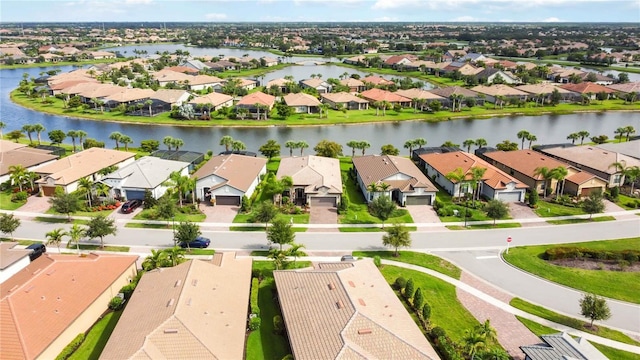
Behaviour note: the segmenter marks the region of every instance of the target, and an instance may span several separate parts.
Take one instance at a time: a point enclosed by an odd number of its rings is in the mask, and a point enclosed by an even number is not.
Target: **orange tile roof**
[[[614,90],[599,84],[590,82],[583,82],[576,84],[569,84],[561,85],[560,87],[567,90],[579,93],[584,94],[590,93],[595,94],[602,92],[609,93],[615,93],[616,91]]]
[[[251,106],[255,105],[256,103],[267,106],[272,107],[275,101],[275,97],[271,95],[259,91],[247,95],[242,98],[236,105],[240,105]]]
[[[367,184],[384,182],[404,192],[410,191],[414,188],[425,188],[425,191],[437,192],[437,189],[431,182],[410,159],[397,156],[379,155],[364,156],[354,157],[352,160],[355,169],[366,186]],[[392,180],[394,181],[384,180],[398,174],[404,174],[410,178],[406,180]]]
[[[534,175],[536,169],[545,167],[551,169],[559,167],[563,167],[568,168],[567,164],[533,150],[523,149],[524,150],[508,151],[500,151],[488,152],[483,155],[488,158],[496,161],[535,180],[543,180],[542,175]]]
[[[377,101],[387,101],[393,103],[407,102],[411,102],[411,99],[397,94],[389,91],[375,88],[361,92],[360,96],[370,101],[376,102]]]
[[[315,97],[311,95],[304,93],[291,93],[284,96],[283,98],[285,102],[288,106],[320,106],[321,104],[319,100]]]
[[[85,257],[74,255],[42,255],[14,276],[0,284],[0,345],[2,359],[32,359],[37,357],[106,290],[121,276],[135,264],[138,256],[108,255],[91,254]]]

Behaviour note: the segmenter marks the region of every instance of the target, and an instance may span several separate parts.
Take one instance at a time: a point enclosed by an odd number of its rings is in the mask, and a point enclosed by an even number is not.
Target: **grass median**
[[[382,259],[406,263],[416,265],[436,271],[456,279],[460,279],[461,271],[458,267],[447,261],[439,257],[424,253],[408,251],[399,251],[399,257],[393,257],[393,251],[355,251],[351,254],[355,257],[368,257],[372,258],[378,256]]]

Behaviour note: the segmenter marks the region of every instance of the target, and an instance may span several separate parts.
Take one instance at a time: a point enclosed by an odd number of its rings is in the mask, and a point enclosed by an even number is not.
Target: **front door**
[[[305,205],[306,202],[304,190],[303,188],[296,188],[295,191],[295,204],[298,205]]]

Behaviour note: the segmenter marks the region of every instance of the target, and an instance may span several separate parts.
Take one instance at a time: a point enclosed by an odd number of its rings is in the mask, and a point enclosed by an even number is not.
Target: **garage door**
[[[242,199],[238,196],[221,196],[217,195],[215,198],[216,200],[216,205],[240,205]]]
[[[516,202],[520,201],[521,192],[503,192],[502,193],[498,193],[496,197],[500,200],[504,202]]]
[[[55,189],[57,188],[53,187],[41,186],[42,190],[43,190],[43,194],[46,196],[53,196],[55,193]]]
[[[312,203],[310,204],[313,208],[313,206],[336,206],[336,197],[312,197],[310,201]]]
[[[133,200],[135,199],[140,200],[144,200],[145,195],[145,191],[139,190],[125,190],[126,194],[126,199],[129,200]]]
[[[598,191],[602,191],[602,188],[600,187],[594,187],[592,188],[582,188],[581,191],[580,195],[583,196],[588,196],[593,192]]]
[[[431,196],[408,196],[405,201],[406,206],[407,205],[431,205]]]

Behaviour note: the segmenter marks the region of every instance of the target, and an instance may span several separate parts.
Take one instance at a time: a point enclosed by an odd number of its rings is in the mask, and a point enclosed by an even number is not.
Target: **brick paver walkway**
[[[514,359],[524,359],[524,355],[518,347],[522,345],[530,345],[542,342],[539,338],[528,330],[514,315],[486,302],[483,300],[464,291],[456,287],[457,297],[465,308],[469,310],[478,321],[482,323],[489,318],[491,324],[496,330],[499,342]],[[463,282],[505,303],[509,303],[512,298],[512,296],[499,290],[470,274],[463,272],[460,279]]]

